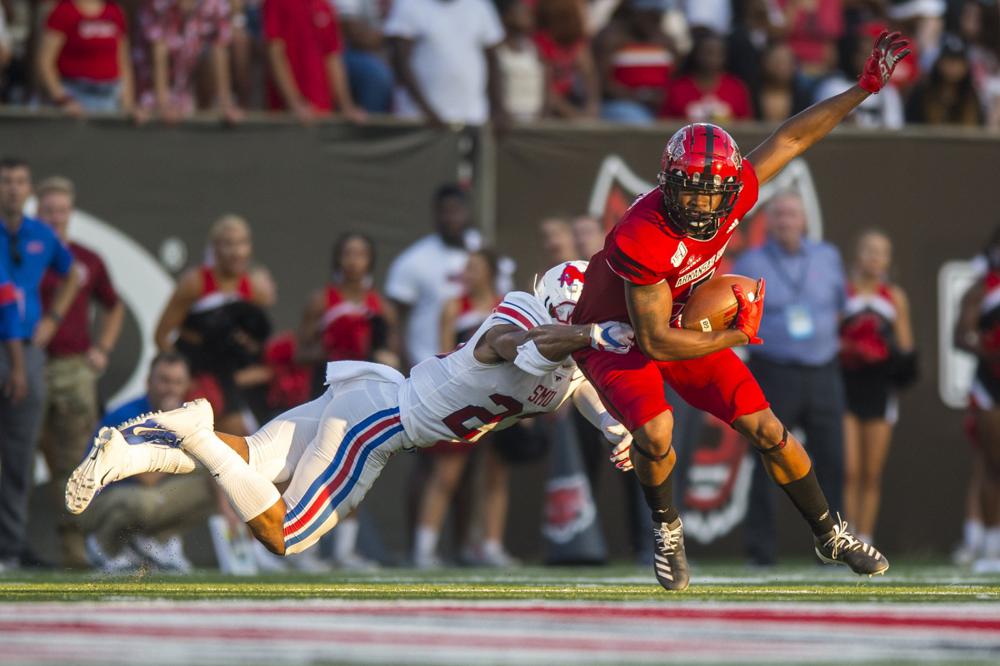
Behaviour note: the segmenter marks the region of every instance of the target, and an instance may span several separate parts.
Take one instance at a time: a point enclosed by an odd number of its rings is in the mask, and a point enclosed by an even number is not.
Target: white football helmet
[[[583,291],[586,270],[589,262],[580,260],[563,262],[549,269],[540,279],[536,278],[534,289],[535,296],[549,315],[558,322],[568,324],[572,313]]]

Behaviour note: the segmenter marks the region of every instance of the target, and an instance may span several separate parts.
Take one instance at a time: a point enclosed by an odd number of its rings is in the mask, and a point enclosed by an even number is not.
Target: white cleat
[[[436,554],[430,554],[426,555],[415,555],[412,563],[415,569],[428,571],[440,569],[444,567],[444,563]]]
[[[66,485],[65,496],[66,507],[72,514],[80,514],[88,507],[94,497],[107,485],[119,479],[126,468],[129,454],[128,445],[121,433],[113,428],[104,427],[99,431],[86,458],[73,472]]]
[[[214,414],[209,401],[200,398],[183,404],[183,406],[174,410],[148,413],[132,419],[118,426],[128,444],[157,444],[178,447],[183,439],[200,430],[214,431]]]
[[[1000,574],[1000,558],[994,557],[981,557],[972,563],[972,573],[977,574]]]
[[[346,571],[367,572],[377,571],[381,568],[378,562],[366,558],[358,552],[353,552],[334,558],[333,563],[338,569]]]

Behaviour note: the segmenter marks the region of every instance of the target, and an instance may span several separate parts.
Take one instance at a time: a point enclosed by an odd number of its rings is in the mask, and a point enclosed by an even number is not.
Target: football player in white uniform
[[[616,445],[617,460],[624,465],[631,435],[609,415],[569,354],[588,345],[611,353],[625,353],[634,342],[630,327],[614,322],[582,326],[568,325],[568,318],[582,291],[586,262],[566,262],[549,270],[535,288],[535,295],[512,291],[465,345],[448,354],[425,360],[413,368],[408,379],[387,366],[362,362],[338,362],[327,364],[327,390],[321,397],[283,413],[254,434],[244,438],[213,432],[213,414],[206,400],[196,400],[177,410],[145,415],[114,428],[102,429],[85,461],[74,472],[66,488],[66,505],[74,514],[84,511],[95,494],[109,483],[143,472],[188,473],[200,462],[211,472],[238,514],[267,548],[278,555],[296,554],[309,547],[359,504],[393,453],[446,440],[475,441],[487,432],[512,425],[516,420],[555,410],[571,395],[580,411]],[[275,485],[288,482],[282,494]]]

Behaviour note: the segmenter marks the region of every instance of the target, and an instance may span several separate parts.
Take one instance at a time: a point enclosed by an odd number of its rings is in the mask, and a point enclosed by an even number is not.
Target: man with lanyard
[[[25,161],[7,158],[0,161],[0,264],[13,283],[20,316],[17,336],[22,340],[26,388],[23,399],[15,401],[8,392],[0,396],[0,570],[17,567],[24,552],[28,500],[45,390],[44,381],[45,358],[44,349],[53,336],[76,293],[78,282],[71,253],[46,224],[22,214],[23,208],[32,191],[30,168]],[[50,268],[65,278],[55,294],[49,310],[43,318],[41,312],[40,285],[45,272]],[[6,367],[0,367],[0,374],[6,374]],[[6,354],[0,366],[7,365]]]
[[[788,191],[776,195],[766,207],[768,238],[764,245],[743,254],[733,267],[735,273],[763,277],[767,284],[767,300],[759,334],[765,344],[750,348],[749,367],[770,400],[773,411],[789,429],[801,427],[806,435],[805,444],[813,460],[818,480],[833,512],[840,510],[843,480],[843,443],[842,424],[844,405],[842,382],[837,362],[839,316],[846,298],[846,281],[839,251],[829,243],[806,239],[807,220],[802,200],[796,193]],[[763,566],[775,565],[777,540],[771,486],[759,459],[755,468],[745,526],[746,549],[751,563]]]

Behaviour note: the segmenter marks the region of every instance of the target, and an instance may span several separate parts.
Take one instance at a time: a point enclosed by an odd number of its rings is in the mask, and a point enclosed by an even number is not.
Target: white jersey
[[[545,376],[534,376],[516,367],[513,363],[483,364],[475,358],[474,351],[479,339],[492,326],[512,324],[528,331],[538,325],[554,323],[535,298],[525,292],[510,292],[465,345],[448,354],[428,359],[413,367],[409,379],[400,386],[400,418],[407,434],[419,447],[441,440],[475,441],[488,432],[509,427],[519,419],[556,410],[585,379],[571,358]]]

